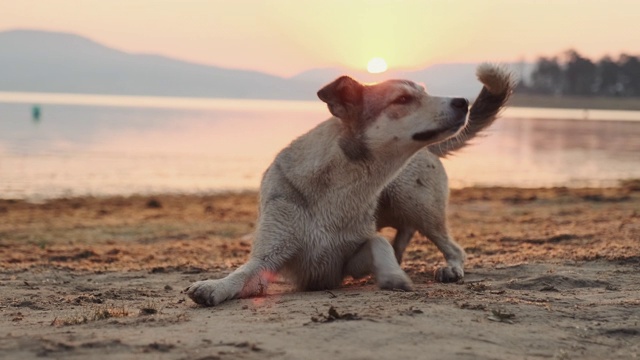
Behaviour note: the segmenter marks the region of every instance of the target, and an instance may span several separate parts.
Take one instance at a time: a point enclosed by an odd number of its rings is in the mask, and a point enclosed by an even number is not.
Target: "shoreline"
[[[557,109],[596,110],[610,110],[633,111],[640,111],[640,98],[622,98],[595,96],[591,97],[561,96],[543,95],[514,93],[509,101],[509,106],[514,107],[548,108]]]
[[[84,199],[134,198],[175,197],[204,197],[238,195],[249,194],[257,196],[258,189],[249,189],[228,189],[201,191],[190,193],[183,192],[178,190],[174,191],[166,191],[134,193],[112,194],[85,194],[55,195],[49,196],[38,194],[21,197],[0,197],[0,205],[3,203],[22,202],[33,204],[42,204],[61,200]],[[623,188],[635,189],[640,188],[640,179],[632,178],[602,182],[602,186],[592,186],[581,183],[570,184],[563,186],[545,186],[523,187],[496,185],[492,186],[476,185],[469,186],[465,185],[454,187],[450,184],[450,192],[453,196],[464,193],[471,192],[496,190],[497,191],[523,192],[538,191],[545,193],[551,191],[594,191],[607,191],[612,189]]]
[[[142,107],[164,109],[234,109],[241,105],[252,104],[251,107],[269,111],[280,108],[285,102],[291,111],[303,111],[317,108],[318,102],[314,99],[279,99],[245,98],[199,97],[160,96],[140,95],[100,94],[90,94],[23,92],[6,92],[0,91],[0,104],[30,104],[67,105],[130,107]],[[548,108],[559,109],[571,109],[640,111],[640,98],[634,97],[575,96],[557,96],[541,94],[515,93],[510,97],[509,106],[514,107]]]

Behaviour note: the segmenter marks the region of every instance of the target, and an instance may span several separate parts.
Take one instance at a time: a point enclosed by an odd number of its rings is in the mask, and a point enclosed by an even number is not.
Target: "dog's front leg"
[[[268,285],[268,266],[260,259],[253,257],[247,263],[237,269],[226,277],[221,279],[198,281],[189,286],[185,291],[192,300],[200,305],[211,306],[217,305],[224,301],[236,298],[240,298],[260,295],[265,292]]]
[[[410,291],[412,290],[412,282],[406,274],[400,267],[396,258],[391,244],[384,238],[380,236],[374,236],[363,244],[348,262],[345,268],[345,274],[357,278],[373,273],[376,279],[378,286],[382,289],[392,289]]]
[[[282,213],[274,210],[275,206],[267,211],[265,211],[255,235],[252,251],[249,261],[223,279],[199,281],[194,283],[185,290],[188,296],[196,303],[207,306],[214,306],[224,301],[236,298],[242,298],[264,294],[267,289],[269,279],[280,271],[286,262],[292,258],[299,250],[299,244],[290,233],[290,224],[285,221],[275,221],[273,214],[278,215]]]

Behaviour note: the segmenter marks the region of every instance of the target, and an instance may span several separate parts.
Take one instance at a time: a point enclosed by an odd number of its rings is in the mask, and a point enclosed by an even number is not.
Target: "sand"
[[[176,195],[60,199],[37,204],[0,199],[0,358],[129,359],[592,359],[635,358],[640,353],[640,185],[630,182],[623,186],[605,189],[541,189],[473,188],[453,191],[449,213],[451,231],[469,254],[464,283],[450,284],[433,283],[432,273],[443,257],[428,240],[416,235],[402,265],[415,283],[416,292],[379,291],[371,279],[348,281],[338,290],[315,292],[295,292],[284,281],[276,281],[265,297],[230,301],[214,308],[198,307],[180,292],[193,281],[224,276],[247,259],[257,212],[255,193],[198,196]],[[385,236],[393,236],[393,230],[384,230]]]

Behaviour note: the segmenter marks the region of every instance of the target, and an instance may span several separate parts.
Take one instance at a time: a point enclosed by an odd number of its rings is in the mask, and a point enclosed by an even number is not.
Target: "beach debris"
[[[485,291],[490,288],[490,285],[483,281],[480,281],[476,282],[468,282],[467,284],[467,288],[477,293],[480,293]]]
[[[400,311],[400,314],[403,315],[410,316],[414,316],[418,314],[424,314],[424,310],[423,312],[422,310],[411,306],[409,308],[403,311]]]
[[[229,346],[239,348],[245,348],[255,352],[259,352],[264,350],[255,343],[253,343],[246,341],[242,341],[244,342],[221,342],[213,346]]]
[[[487,309],[487,305],[485,304],[479,303],[461,302],[457,302],[456,305],[461,309],[473,310],[477,310],[486,311]]]
[[[491,321],[501,322],[506,323],[513,324],[513,319],[515,318],[515,314],[513,313],[508,312],[504,310],[496,309],[492,309],[490,314],[487,318]]]
[[[329,294],[330,298],[335,298],[338,296],[336,295],[332,292],[328,290],[325,290],[325,293]]]
[[[164,352],[168,352],[176,346],[174,344],[155,342],[148,344],[147,346],[143,348],[143,352],[147,353],[153,351]]]
[[[150,315],[157,314],[158,312],[158,310],[156,308],[152,307],[145,306],[145,307],[140,308],[139,315]]]
[[[551,285],[546,285],[540,289],[540,291],[547,292],[559,292],[559,291],[555,286]]]
[[[327,323],[339,320],[351,321],[352,320],[359,320],[363,319],[356,314],[358,313],[347,313],[339,314],[337,310],[332,306],[331,306],[328,311],[327,315],[322,314],[318,314],[318,316],[312,316],[310,321],[317,323]]]
[[[158,200],[154,198],[151,199],[150,198],[146,204],[147,209],[148,208],[161,208],[163,207],[161,202]]]
[[[84,250],[72,255],[61,255],[51,256],[49,257],[49,261],[61,262],[78,261],[79,261],[93,257],[99,256],[97,253],[92,250]]]

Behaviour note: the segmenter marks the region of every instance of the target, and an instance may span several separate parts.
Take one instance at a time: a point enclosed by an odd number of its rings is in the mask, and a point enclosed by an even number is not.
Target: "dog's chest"
[[[319,253],[325,252],[339,256],[351,252],[365,241],[375,232],[374,208],[372,204],[361,204],[357,206],[341,204],[339,202],[332,204],[320,204],[312,210],[307,218],[307,223],[301,230],[301,239],[307,251]]]

